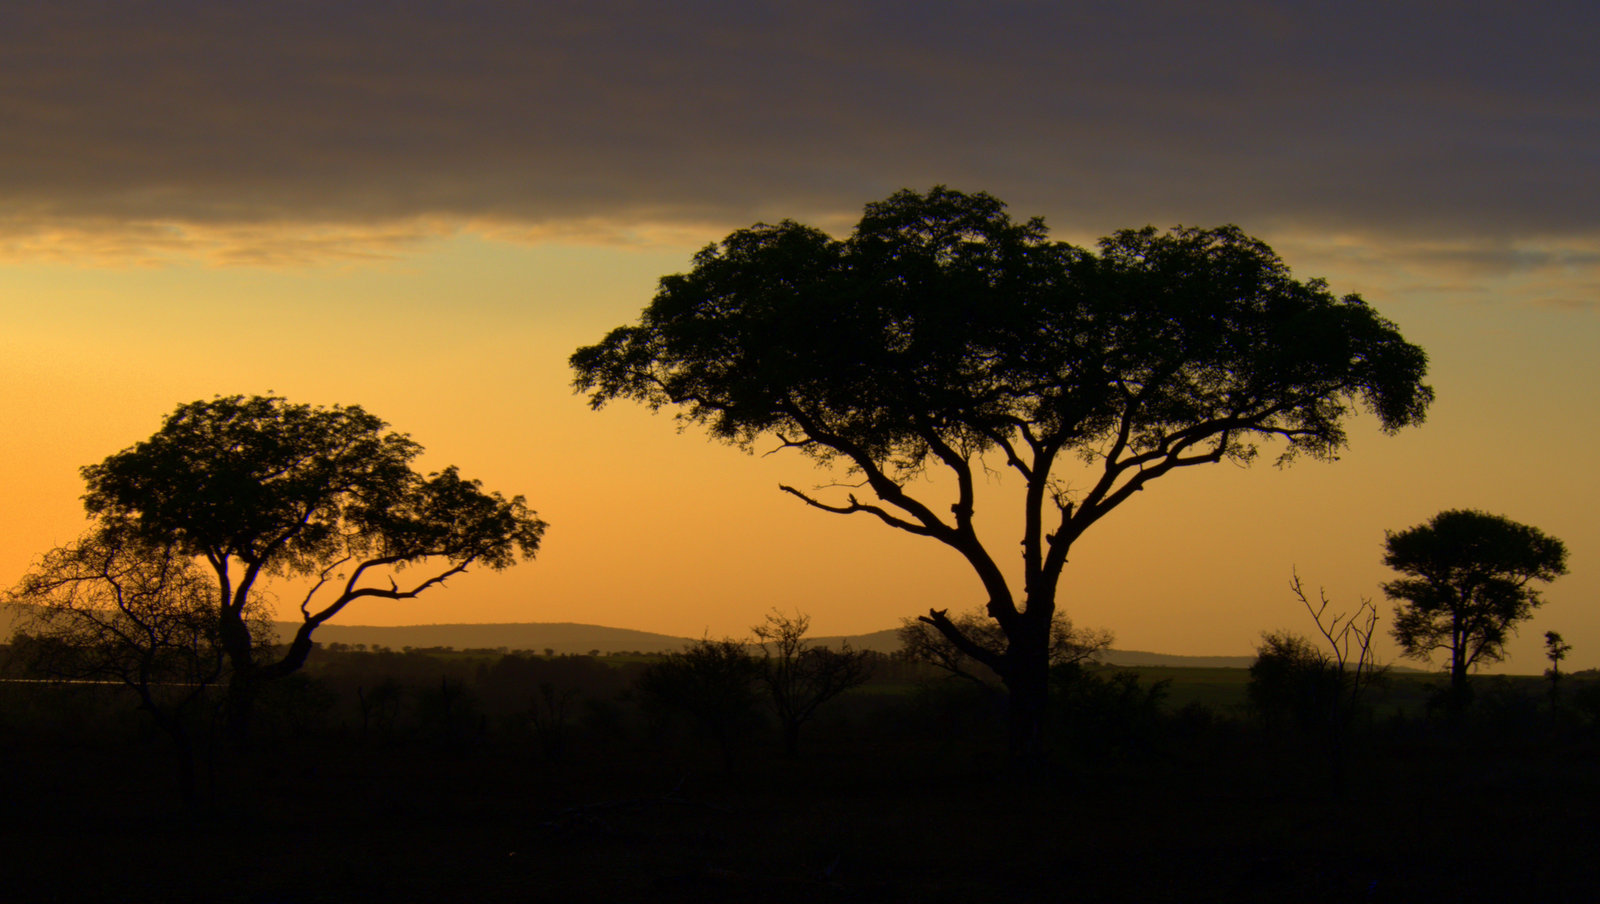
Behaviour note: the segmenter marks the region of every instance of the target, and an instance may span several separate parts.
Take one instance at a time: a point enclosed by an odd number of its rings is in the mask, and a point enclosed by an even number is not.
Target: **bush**
[[[1154,747],[1163,723],[1162,708],[1171,682],[1168,678],[1144,686],[1136,673],[1120,671],[1107,673],[1074,662],[1054,666],[1051,671],[1053,706],[1071,749],[1094,753],[1147,751]]]
[[[1303,729],[1323,726],[1336,716],[1340,700],[1341,675],[1329,658],[1304,637],[1287,632],[1264,633],[1262,642],[1257,648],[1257,659],[1251,666],[1248,693],[1252,709],[1270,729],[1290,728]]]
[[[671,654],[646,669],[635,686],[643,710],[662,722],[674,715],[686,716],[696,732],[715,743],[721,752],[726,770],[734,769],[737,749],[745,737],[763,725],[764,700],[760,683],[761,665],[740,642],[727,639],[718,641],[704,640],[693,642],[685,650]]]

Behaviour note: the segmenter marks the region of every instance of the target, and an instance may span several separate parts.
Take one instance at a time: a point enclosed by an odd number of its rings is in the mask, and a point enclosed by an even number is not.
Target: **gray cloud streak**
[[[1248,227],[1495,239],[1600,235],[1600,64],[1590,44],[1600,19],[1593,3],[1502,4],[1124,3],[660,3],[606,0],[581,5],[469,3],[13,3],[0,17],[0,229],[19,232],[149,221],[209,226],[474,220],[526,225],[639,220],[726,223],[850,210],[899,187],[941,183],[990,191],[1062,229],[1104,230],[1142,223],[1237,221]]]

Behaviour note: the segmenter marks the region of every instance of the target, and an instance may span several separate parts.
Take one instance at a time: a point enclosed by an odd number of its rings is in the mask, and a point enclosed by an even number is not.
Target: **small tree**
[[[31,673],[64,681],[109,681],[122,685],[137,697],[140,707],[174,743],[181,791],[187,800],[195,797],[196,722],[204,720],[210,689],[227,675],[227,661],[220,639],[211,582],[193,560],[168,545],[151,544],[124,531],[103,529],[45,554],[6,597],[20,614],[14,646]],[[252,648],[268,647],[275,638],[266,609],[252,601],[241,617]]]
[[[1545,634],[1546,655],[1550,662],[1550,667],[1545,674],[1550,683],[1550,695],[1552,710],[1559,709],[1560,704],[1559,693],[1559,683],[1562,677],[1559,664],[1567,656],[1571,649],[1571,645],[1564,642],[1562,636],[1557,632],[1548,630]]]
[[[640,676],[636,688],[644,708],[658,712],[678,712],[688,716],[695,730],[712,741],[721,753],[725,770],[734,771],[740,742],[761,723],[761,665],[740,641],[725,638],[721,640],[702,639],[648,667]]]
[[[810,623],[809,616],[797,613],[792,618],[774,608],[763,624],[751,628],[763,651],[762,675],[783,733],[785,752],[791,756],[797,753],[800,727],[811,719],[818,707],[845,692],[864,683],[872,676],[873,660],[871,652],[852,650],[846,642],[839,650],[811,646],[804,638]]]
[[[1542,600],[1533,582],[1549,582],[1566,572],[1566,549],[1562,541],[1505,517],[1472,510],[1449,510],[1414,528],[1386,534],[1385,565],[1407,576],[1382,585],[1387,596],[1398,601],[1392,633],[1407,657],[1426,661],[1439,648],[1449,652],[1450,689],[1448,702],[1453,719],[1459,716],[1469,699],[1468,671],[1480,663],[1501,661],[1507,641],[1518,623],[1527,619]]]
[[[213,572],[209,617],[229,667],[229,719],[241,738],[251,705],[262,683],[297,671],[311,652],[313,632],[357,599],[410,599],[477,564],[499,570],[534,554],[546,525],[517,497],[507,499],[461,477],[453,466],[425,476],[410,467],[422,447],[357,406],[311,407],[272,397],[229,396],[179,405],[152,437],[81,471],[88,485],[85,508],[107,530],[195,559]],[[270,576],[311,578],[311,586],[300,602],[301,625],[286,646],[270,653],[255,642],[248,623],[262,580]],[[428,569],[401,586],[400,573],[409,568]]]

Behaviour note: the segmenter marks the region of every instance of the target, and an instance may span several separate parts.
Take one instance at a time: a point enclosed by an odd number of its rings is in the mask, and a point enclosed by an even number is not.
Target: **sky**
[[[1387,437],[1363,417],[1339,462],[1196,468],[1167,476],[1097,525],[1075,547],[1059,601],[1076,623],[1112,630],[1118,648],[1195,655],[1248,655],[1266,630],[1316,628],[1287,588],[1294,573],[1346,611],[1371,598],[1387,618],[1383,538],[1452,508],[1478,508],[1533,525],[1567,542],[1571,568],[1510,647],[1509,671],[1539,672],[1544,631],[1557,630],[1574,646],[1566,668],[1600,667],[1600,519],[1595,518],[1600,330],[1600,8],[1589,2],[1513,3],[1037,2],[377,3],[17,2],[0,11],[0,585],[11,585],[39,554],[84,532],[79,469],[150,436],[176,405],[221,394],[277,393],[299,403],[361,405],[425,446],[424,469],[454,464],[492,490],[522,495],[551,525],[537,560],[501,573],[470,573],[413,601],[352,606],[342,624],[574,621],[691,636],[742,635],[772,608],[809,613],[818,634],[877,631],[930,608],[972,609],[984,601],[977,581],[952,551],[872,522],[814,511],[776,488],[834,481],[797,454],[745,454],[627,403],[594,412],[572,390],[567,355],[639,315],[662,276],[687,270],[693,252],[742,226],[791,218],[845,235],[867,202],[937,184],[995,194],[1019,217],[1044,216],[1055,237],[1083,245],[1123,227],[1236,224],[1275,247],[1300,278],[1326,277],[1335,293],[1358,292],[1429,354],[1437,399],[1424,425]],[[979,501],[980,521],[994,550],[1021,539],[1014,485],[997,478]]]

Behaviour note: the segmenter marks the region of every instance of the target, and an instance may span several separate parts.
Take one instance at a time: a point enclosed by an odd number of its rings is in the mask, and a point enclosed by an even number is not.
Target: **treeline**
[[[769,680],[775,662],[759,646],[702,640],[675,654],[562,654],[492,649],[415,648],[398,650],[332,644],[315,650],[304,669],[269,684],[255,704],[251,742],[259,747],[315,743],[460,754],[478,750],[513,751],[542,763],[642,755],[672,757],[689,768],[736,771],[744,761],[873,743],[893,745],[897,756],[937,758],[953,749],[998,754],[1007,701],[1002,687],[989,677],[956,673],[914,655],[853,651],[856,673],[818,698],[818,684],[789,689],[789,719]],[[1228,743],[1247,737],[1317,749],[1334,738],[1352,748],[1419,738],[1516,738],[1552,744],[1600,739],[1600,669],[1548,677],[1481,676],[1473,680],[1473,702],[1458,726],[1448,714],[1448,685],[1438,674],[1383,674],[1353,706],[1340,696],[1340,677],[1309,648],[1266,644],[1247,677],[1233,670],[1118,670],[1086,659],[1060,663],[1051,670],[1051,749],[1056,760],[1122,758],[1155,760],[1209,743]],[[28,637],[0,648],[0,726],[10,744],[164,747],[163,734],[126,686],[113,682],[59,682],[36,670]],[[224,690],[212,686],[182,710],[191,734],[212,739],[194,747],[223,754]],[[1215,681],[1222,674],[1228,686],[1202,703],[1182,682]],[[172,684],[151,689],[157,700],[187,699],[194,689]],[[792,722],[795,697],[815,705]],[[798,743],[798,725],[806,725],[805,744]]]

